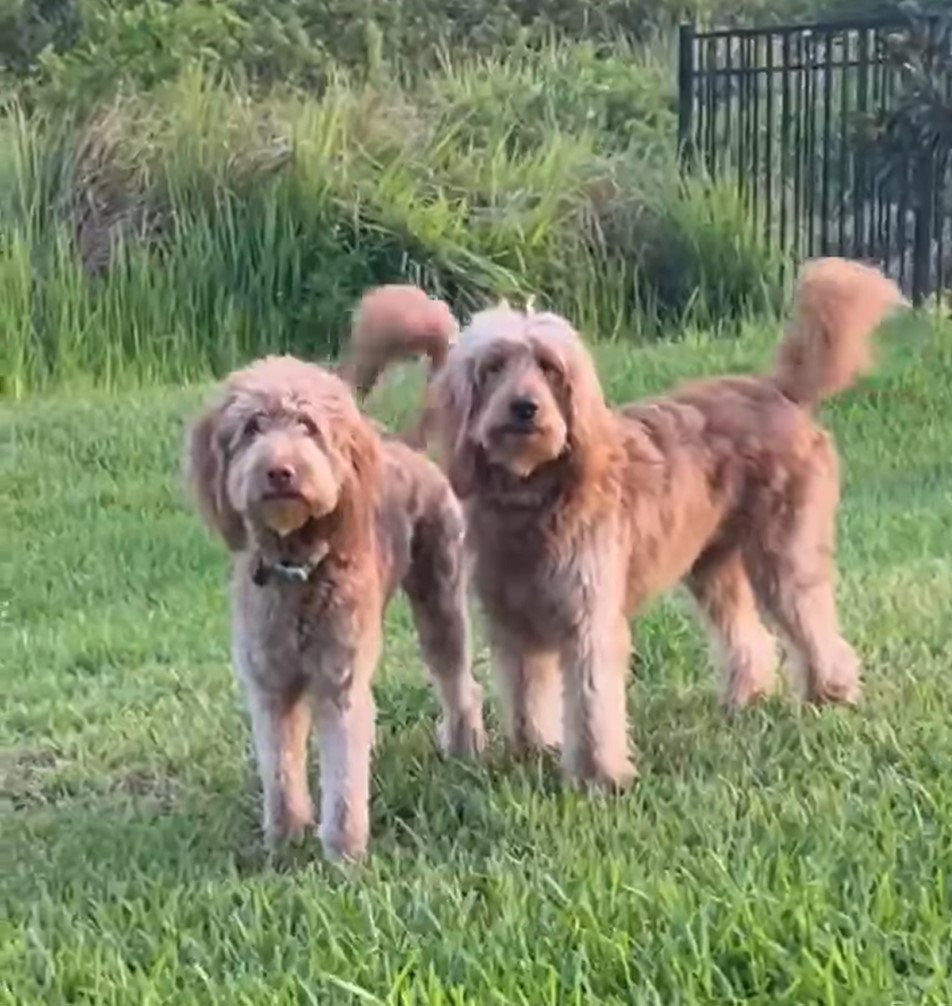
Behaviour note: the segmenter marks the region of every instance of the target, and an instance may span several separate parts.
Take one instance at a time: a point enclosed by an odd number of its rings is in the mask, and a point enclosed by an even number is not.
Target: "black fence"
[[[869,124],[885,119],[903,95],[902,71],[893,55],[896,33],[909,29],[909,22],[879,21],[697,32],[689,25],[681,29],[679,72],[679,138],[683,158],[715,179],[735,184],[756,227],[761,228],[770,247],[783,251],[782,260],[834,254],[880,263],[918,303],[929,294],[952,285],[952,155],[937,144],[887,158],[869,137]],[[939,20],[924,20],[915,28],[940,46],[952,46],[952,33],[941,28]],[[952,101],[952,60],[942,64],[939,92]]]

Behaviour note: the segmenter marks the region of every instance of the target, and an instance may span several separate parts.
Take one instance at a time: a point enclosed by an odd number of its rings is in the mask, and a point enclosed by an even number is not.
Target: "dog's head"
[[[189,430],[186,449],[186,475],[203,516],[233,550],[242,551],[250,537],[260,540],[263,535],[287,536],[311,521],[320,521],[369,500],[378,454],[375,435],[360,414],[348,388],[340,379],[319,367],[288,357],[268,357],[228,377],[217,400],[210,404]]]
[[[496,468],[524,483],[557,464],[577,478],[590,479],[596,476],[612,438],[611,420],[591,357],[568,321],[553,313],[520,312],[503,304],[475,315],[452,349],[436,383],[435,395],[449,476],[458,496],[467,497],[479,486],[481,469]]]

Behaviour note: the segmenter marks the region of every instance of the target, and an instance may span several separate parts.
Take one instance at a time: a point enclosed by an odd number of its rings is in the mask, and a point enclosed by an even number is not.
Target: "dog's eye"
[[[261,417],[257,415],[252,415],[245,423],[242,429],[242,433],[243,437],[248,438],[254,437],[260,433],[262,428]]]
[[[297,418],[297,424],[307,436],[314,436],[318,433],[317,425],[309,416],[303,415]]]
[[[544,376],[548,379],[558,379],[561,375],[560,369],[555,362],[549,359],[543,358],[538,361],[538,365]]]
[[[505,365],[505,361],[500,358],[491,358],[484,363],[482,367],[482,374],[483,378],[498,376],[502,371]]]

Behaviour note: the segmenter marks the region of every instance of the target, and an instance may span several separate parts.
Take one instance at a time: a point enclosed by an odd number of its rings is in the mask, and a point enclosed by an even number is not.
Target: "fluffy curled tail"
[[[793,315],[778,349],[773,378],[783,395],[809,409],[823,399],[846,389],[871,368],[871,337],[878,326],[894,309],[908,304],[895,283],[870,266],[830,256],[809,261],[801,267],[794,296]]]
[[[385,370],[394,363],[423,356],[428,357],[431,375],[441,367],[459,331],[458,323],[449,308],[443,301],[431,298],[420,288],[410,285],[385,285],[370,290],[362,298],[354,312],[350,338],[339,373],[354,389],[360,399],[368,395]]]
[[[339,372],[361,400],[369,394],[387,368],[397,362],[423,357],[429,360],[427,392],[421,415],[415,428],[402,436],[413,447],[425,446],[433,411],[430,381],[441,368],[459,333],[459,324],[446,302],[428,297],[423,289],[410,285],[386,285],[367,291],[355,309],[350,339]]]

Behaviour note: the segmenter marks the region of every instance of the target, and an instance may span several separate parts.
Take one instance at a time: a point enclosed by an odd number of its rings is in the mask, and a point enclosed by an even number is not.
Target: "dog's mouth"
[[[532,420],[526,421],[512,421],[502,425],[497,428],[497,436],[502,437],[508,437],[525,438],[540,432],[538,425]]]
[[[301,491],[288,489],[289,490],[275,490],[264,493],[261,497],[261,503],[282,502],[292,501],[307,504],[307,499]]]

